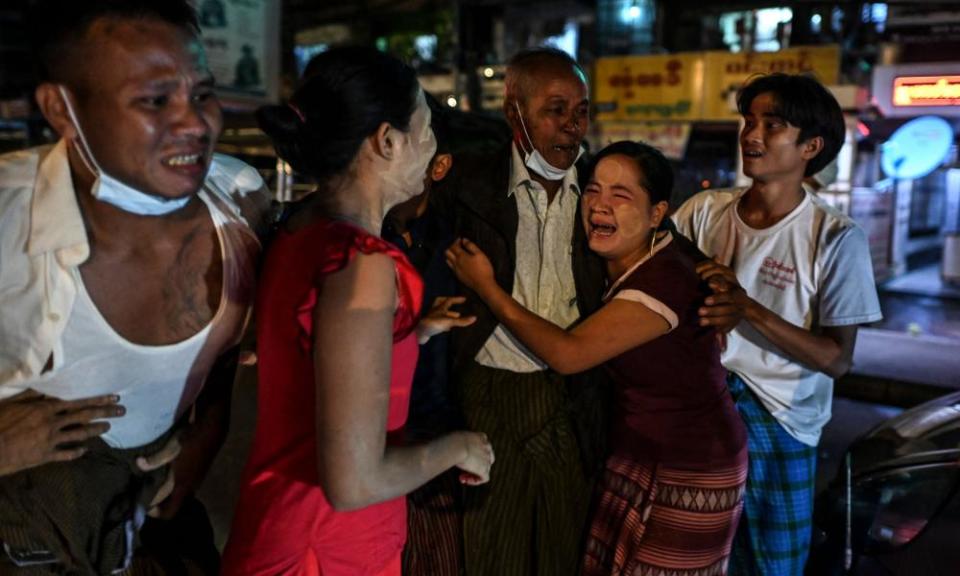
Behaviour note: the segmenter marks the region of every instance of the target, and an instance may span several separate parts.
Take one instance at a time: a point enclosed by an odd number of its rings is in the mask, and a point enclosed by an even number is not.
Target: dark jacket
[[[472,156],[457,156],[451,175],[431,198],[432,208],[452,223],[454,236],[467,238],[477,244],[491,260],[497,282],[507,293],[512,293],[516,258],[516,238],[519,219],[516,199],[508,193],[512,152],[509,144],[495,152]],[[577,303],[581,317],[586,317],[599,307],[604,286],[604,275],[602,260],[589,250],[583,228],[580,224],[578,200],[578,215],[572,241],[572,268],[577,296]],[[453,331],[454,369],[459,370],[473,359],[496,328],[498,321],[492,313],[472,291],[461,287],[460,291],[469,298],[463,311],[477,316],[477,321],[469,327]],[[577,167],[582,180],[586,160],[582,158]]]
[[[512,293],[516,259],[516,239],[519,217],[515,198],[508,194],[512,154],[510,142],[494,152],[469,156],[464,154],[456,157],[452,172],[431,197],[431,209],[452,225],[454,236],[467,238],[477,244],[491,260],[497,283],[508,293]],[[571,407],[587,466],[591,468],[602,462],[602,445],[606,434],[605,423],[607,386],[605,375],[596,369],[568,378]],[[604,283],[603,261],[589,250],[584,229],[580,223],[578,202],[578,214],[572,239],[572,267],[580,316],[585,318],[600,307]],[[474,325],[451,331],[452,375],[460,374],[475,357],[499,323],[496,318],[475,293],[461,286],[458,291],[468,298],[462,312],[478,316]],[[582,190],[587,161],[584,157],[577,165]]]
[[[445,433],[463,428],[462,417],[458,406],[451,393],[448,374],[450,367],[448,360],[450,332],[435,335],[427,342],[419,346],[419,355],[413,379],[408,415],[404,430],[407,438],[414,441],[428,440]],[[429,209],[424,215],[408,223],[407,228],[413,244],[408,245],[389,219],[385,222],[381,236],[399,247],[422,276],[424,283],[422,315],[427,313],[436,297],[452,295],[456,290],[456,281],[452,272],[446,264],[444,253],[453,240],[452,231]]]

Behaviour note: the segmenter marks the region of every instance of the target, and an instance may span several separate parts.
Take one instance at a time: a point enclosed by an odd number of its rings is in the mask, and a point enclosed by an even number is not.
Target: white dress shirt
[[[563,328],[568,327],[579,318],[572,267],[572,242],[574,226],[580,225],[577,211],[579,192],[576,166],[570,166],[552,203],[548,201],[547,193],[543,186],[531,178],[515,143],[512,147],[512,159],[509,186],[505,193],[515,198],[519,215],[516,242],[516,261],[512,297],[529,310]],[[547,365],[534,355],[500,323],[474,358],[480,365],[517,372],[532,372],[547,369]]]

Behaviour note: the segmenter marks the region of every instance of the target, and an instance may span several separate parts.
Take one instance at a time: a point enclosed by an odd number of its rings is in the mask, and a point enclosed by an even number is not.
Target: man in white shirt
[[[474,324],[450,335],[454,360],[451,375],[468,427],[487,433],[499,458],[488,485],[465,493],[464,562],[467,575],[502,576],[573,575],[579,572],[582,536],[590,494],[588,478],[601,457],[589,439],[606,433],[595,417],[599,412],[587,374],[574,383],[553,372],[505,329],[474,294],[467,292],[466,314],[478,316]],[[446,185],[434,199],[435,209],[452,223],[455,235],[471,239],[491,258],[497,281],[523,305],[560,326],[568,326],[598,306],[604,277],[598,258],[590,253],[578,220],[580,189],[576,164],[589,121],[587,80],[580,66],[564,52],[540,48],[516,54],[507,67],[504,111],[514,137],[493,154],[459,156]]]
[[[248,318],[259,242],[249,225],[259,224],[269,200],[258,173],[239,161],[212,153],[223,123],[192,7],[184,0],[131,0],[124,3],[93,0],[42,3],[38,55],[44,77],[35,92],[39,108],[61,139],[56,145],[0,156],[0,428],[0,571],[107,573],[127,568],[146,569],[149,561],[133,553],[144,515],[172,518],[184,502],[194,511],[197,505],[190,498],[225,436],[234,366],[228,361]],[[177,544],[157,542],[155,550],[171,568],[217,572],[216,556],[207,549],[191,562],[177,559]],[[192,535],[204,526],[188,521]]]
[[[882,319],[865,235],[855,223],[803,188],[803,177],[815,174],[834,159],[843,143],[844,123],[839,105],[826,89],[811,77],[774,74],[751,81],[738,95],[738,106],[745,123],[739,138],[744,171],[753,181],[747,189],[713,190],[697,194],[672,215],[679,231],[694,240],[702,251],[715,259],[701,264],[697,270],[719,292],[709,297],[700,312],[702,325],[737,326],[728,335],[722,361],[729,372],[728,383],[747,426],[750,466],[744,509],[731,560],[730,574],[802,575],[810,543],[816,448],[822,427],[830,418],[833,380],[850,369],[858,325]]]

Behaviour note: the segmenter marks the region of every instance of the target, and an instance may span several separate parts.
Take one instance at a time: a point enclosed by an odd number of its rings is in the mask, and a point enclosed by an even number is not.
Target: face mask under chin
[[[534,145],[526,128],[518,103],[515,100],[514,105],[516,109],[524,135],[532,151],[528,153],[522,145],[520,147],[525,156],[525,166],[532,171],[549,181],[560,181],[565,177],[568,170],[559,168],[549,163],[541,153]],[[574,163],[578,161],[584,152],[582,146]]]
[[[91,194],[99,201],[105,202],[130,213],[146,216],[156,216],[168,214],[185,206],[190,201],[190,195],[180,198],[170,199],[144,193],[120,181],[106,173],[97,162],[86,139],[66,89],[62,85],[58,87],[68,113],[77,133],[77,137],[72,143],[85,167],[96,178],[91,188]]]

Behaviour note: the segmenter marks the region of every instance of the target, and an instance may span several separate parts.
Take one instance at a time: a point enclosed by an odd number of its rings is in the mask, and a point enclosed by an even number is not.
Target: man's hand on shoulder
[[[753,301],[739,283],[735,273],[731,268],[711,259],[702,261],[695,268],[702,281],[706,281],[713,293],[705,299],[704,304],[698,311],[701,326],[713,326],[719,332],[724,334],[730,332],[746,317],[748,309]]]
[[[51,462],[68,461],[81,457],[86,451],[82,443],[109,430],[110,424],[101,420],[122,416],[126,410],[118,404],[119,396],[107,395],[68,401],[47,397],[29,390],[0,402],[0,477]]]

